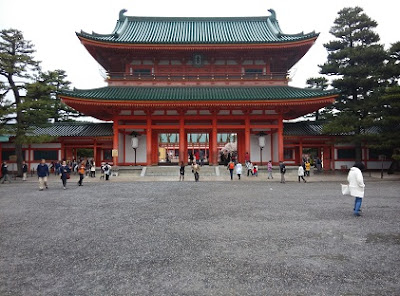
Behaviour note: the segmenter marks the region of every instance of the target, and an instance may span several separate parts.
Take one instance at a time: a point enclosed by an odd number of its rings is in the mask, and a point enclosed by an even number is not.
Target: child
[[[254,165],[253,170],[253,176],[254,174],[257,178],[258,176],[258,167],[255,163]]]
[[[242,167],[241,163],[238,162],[236,165],[236,173],[238,177],[239,181],[241,178],[242,171]]]
[[[267,165],[268,175],[268,179],[271,179],[269,178],[273,179],[272,172],[272,166],[273,168],[272,163],[272,162],[270,159]]]

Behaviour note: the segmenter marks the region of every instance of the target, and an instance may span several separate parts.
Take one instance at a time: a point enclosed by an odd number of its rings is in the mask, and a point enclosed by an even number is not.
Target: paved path
[[[254,295],[400,295],[400,185],[398,181],[381,181],[368,177],[362,217],[352,216],[353,198],[341,196],[339,182],[333,181],[298,183],[293,181],[286,183],[260,181],[172,182],[126,182],[122,177],[106,182],[86,178],[84,186],[78,187],[73,179],[64,191],[58,178],[51,178],[49,190],[38,191],[35,179],[0,185],[0,295]]]

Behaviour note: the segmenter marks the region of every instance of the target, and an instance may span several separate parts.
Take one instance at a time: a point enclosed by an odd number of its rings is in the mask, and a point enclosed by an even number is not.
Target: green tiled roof
[[[135,44],[240,44],[263,43],[281,43],[292,42],[310,39],[319,36],[314,32],[306,34],[301,33],[297,34],[284,34],[281,30],[274,11],[270,10],[272,16],[254,17],[229,17],[221,18],[204,17],[200,18],[188,17],[175,18],[167,17],[147,17],[125,16],[126,10],[122,10],[118,21],[115,28],[111,34],[99,34],[92,32],[92,34],[81,31],[77,36],[93,40],[110,43]]]
[[[47,135],[55,137],[91,137],[112,136],[113,134],[112,124],[106,123],[96,123],[74,122],[63,122],[59,123],[55,123],[51,125],[44,127],[36,127],[32,132],[32,134],[37,136],[42,135]]]
[[[113,87],[105,87],[96,89],[64,91],[60,93],[61,96],[79,98],[106,100],[137,101],[179,101],[183,102],[196,101],[235,101],[250,100],[283,100],[313,98],[332,96],[338,94],[337,90],[331,90],[325,91],[316,89],[302,88],[296,88],[287,86],[249,87],[123,87],[115,86]]]
[[[284,123],[284,135],[291,136],[305,136],[303,135],[311,136],[315,136],[322,135],[323,124],[313,121],[299,121],[301,122],[296,122]]]

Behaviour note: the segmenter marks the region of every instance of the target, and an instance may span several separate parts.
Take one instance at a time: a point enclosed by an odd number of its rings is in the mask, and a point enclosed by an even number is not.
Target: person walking
[[[45,159],[42,159],[40,164],[37,167],[37,173],[39,181],[39,189],[41,192],[44,188],[48,189],[48,184],[49,168],[45,161]]]
[[[22,180],[25,181],[27,180],[27,175],[28,167],[25,160],[24,162],[23,160],[22,166],[22,170],[23,176]]]
[[[1,182],[3,185],[5,181],[9,181],[7,182],[10,183],[10,181],[8,169],[8,165],[6,161],[3,161],[1,168],[2,177],[1,180],[2,180]]]
[[[298,182],[300,182],[301,178],[304,182],[305,184],[306,180],[304,178],[304,169],[302,165],[303,164],[300,164],[298,170]]]
[[[180,174],[179,181],[184,181],[185,167],[184,163],[185,162],[181,161],[180,166]]]
[[[239,161],[236,165],[236,173],[238,177],[239,181],[241,179],[242,169],[242,165]]]
[[[96,168],[95,163],[92,159],[90,167],[90,177],[95,178]]]
[[[283,161],[280,161],[280,165],[279,165],[281,177],[281,179],[280,183],[285,183],[285,176],[284,176],[286,172],[286,167]]]
[[[246,163],[247,171],[247,176],[251,175],[250,174],[250,172],[253,177],[253,171],[254,167],[252,163],[250,161]]]
[[[105,180],[108,181],[111,173],[111,167],[107,162],[103,167],[104,172],[106,180],[105,178]]]
[[[227,168],[230,172],[230,177],[232,181],[233,179],[233,172],[235,167],[235,163],[231,160],[228,164]]]
[[[64,191],[66,189],[67,181],[70,177],[71,170],[69,166],[67,166],[66,161],[63,161],[59,169],[60,178],[62,181]]]
[[[309,160],[308,159],[305,163],[305,174],[308,178],[310,175],[310,173],[311,165]]]
[[[356,216],[360,216],[361,206],[364,196],[364,192],[365,186],[362,173],[361,171],[364,167],[365,166],[361,163],[355,163],[351,169],[350,170],[348,174],[347,181],[348,179],[350,195],[354,197],[355,197],[354,211],[354,215]]]
[[[86,166],[84,162],[81,162],[79,169],[78,168],[79,178],[78,185],[80,186],[84,185],[82,184],[85,174],[86,170]]]
[[[270,159],[268,163],[267,163],[268,179],[271,179],[269,178],[273,179],[272,170],[273,167],[272,162]]]
[[[195,162],[193,162],[192,167],[192,172],[194,173],[195,181],[198,182],[199,180],[199,174],[200,168],[199,164],[198,164]]]

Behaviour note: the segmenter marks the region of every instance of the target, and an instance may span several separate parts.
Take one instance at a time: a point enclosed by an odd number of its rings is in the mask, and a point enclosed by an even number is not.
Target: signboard
[[[118,149],[113,149],[112,152],[112,157],[118,157]]]

